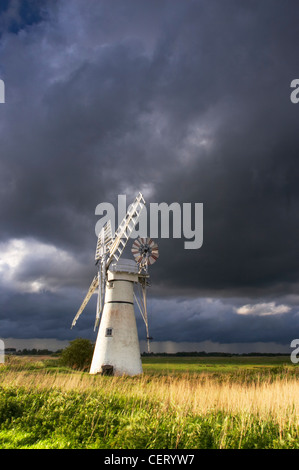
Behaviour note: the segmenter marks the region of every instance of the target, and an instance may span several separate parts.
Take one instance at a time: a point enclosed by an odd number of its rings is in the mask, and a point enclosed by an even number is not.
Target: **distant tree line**
[[[279,356],[289,356],[289,353],[262,353],[258,352],[242,353],[214,352],[197,351],[187,352],[181,351],[183,352],[169,353],[163,352],[157,353],[149,352],[151,353],[143,352],[140,356],[147,357],[152,357],[156,356],[165,357],[169,356],[170,357],[228,357],[241,356],[245,357],[256,356],[266,356],[270,357]],[[65,350],[52,351],[47,349],[35,349],[37,348],[29,349],[26,348],[17,350],[16,348],[5,348],[5,354],[22,355],[26,356],[27,355],[61,355],[63,351],[65,356]],[[89,352],[93,350],[93,344],[88,341],[90,340],[83,340],[87,343],[83,343],[80,337],[75,343],[74,347],[85,350],[87,347]],[[70,350],[66,347],[67,352]],[[75,342],[71,342],[72,345]]]
[[[144,357],[159,356],[184,357],[203,357],[207,356],[212,357],[223,357],[244,356],[271,356],[269,357],[278,356],[289,356],[289,353],[261,353],[257,352],[245,353],[238,353],[216,352],[210,352],[208,353],[204,351],[194,351],[192,352],[187,352],[165,353],[155,353],[151,352],[151,353],[144,352],[140,355]]]
[[[5,348],[5,354],[22,355],[57,355],[62,352],[60,351],[56,351],[54,352],[50,350],[46,349],[35,349],[37,348],[29,349],[25,348],[21,350],[22,349],[17,350],[16,348]]]

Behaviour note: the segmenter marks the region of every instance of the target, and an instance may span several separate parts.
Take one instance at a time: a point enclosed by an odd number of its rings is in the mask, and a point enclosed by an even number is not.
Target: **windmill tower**
[[[90,370],[90,374],[104,373],[114,375],[135,375],[143,373],[134,308],[134,297],[139,308],[146,326],[148,346],[149,351],[149,340],[146,298],[146,289],[149,284],[148,265],[153,263],[158,257],[158,247],[151,239],[138,239],[133,244],[132,250],[135,260],[121,258],[130,236],[137,222],[145,202],[140,192],[129,208],[124,218],[113,236],[110,221],[106,223],[99,235],[96,249],[95,260],[98,271],[91,284],[88,292],[72,323],[72,328],[86,306],[93,293],[98,289],[95,328],[99,327],[96,343]],[[139,301],[133,289],[138,285],[141,290],[141,297]]]

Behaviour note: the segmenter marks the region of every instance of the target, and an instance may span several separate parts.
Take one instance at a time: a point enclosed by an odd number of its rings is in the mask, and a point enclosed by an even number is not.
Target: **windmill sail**
[[[100,232],[98,237],[95,255],[96,266],[98,264],[98,273],[94,278],[87,294],[80,308],[73,321],[72,327],[75,325],[77,320],[83,311],[95,290],[98,288],[98,295],[96,312],[95,329],[99,324],[104,303],[107,272],[108,267],[113,260],[118,261],[122,254],[133,230],[137,222],[141,212],[145,205],[145,201],[141,193],[139,192],[133,203],[130,205],[126,214],[119,226],[113,237],[112,232],[111,224],[110,220],[106,223]]]
[[[105,295],[106,270],[105,261],[106,260],[103,260],[99,267],[98,274],[98,297],[97,301],[96,318],[94,328],[95,331],[100,322],[101,314],[103,308]]]
[[[83,311],[87,304],[90,299],[90,298],[98,286],[98,276],[96,275],[93,280],[88,291],[84,300],[81,305],[81,306],[76,315],[72,323],[72,327],[75,325],[79,317]]]
[[[144,206],[145,202],[143,197],[140,192],[129,208],[126,214],[118,228],[115,234],[113,242],[110,247],[110,254],[109,258],[107,262],[107,269],[113,258],[118,261],[121,256],[129,238],[132,232],[136,225],[141,212]]]
[[[113,241],[111,225],[111,223],[109,219],[102,229],[99,234],[97,243],[95,257],[95,261],[97,261],[101,259],[109,249]]]

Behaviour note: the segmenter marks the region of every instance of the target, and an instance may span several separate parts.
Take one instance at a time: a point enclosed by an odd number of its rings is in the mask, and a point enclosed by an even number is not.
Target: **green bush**
[[[68,366],[74,369],[85,370],[89,369],[91,363],[94,347],[92,343],[88,339],[78,338],[72,341],[71,341],[69,346],[62,351],[59,362],[63,365]]]

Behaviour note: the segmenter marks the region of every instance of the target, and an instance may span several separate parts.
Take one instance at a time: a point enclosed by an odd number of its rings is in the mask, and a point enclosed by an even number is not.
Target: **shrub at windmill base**
[[[87,339],[78,338],[72,341],[71,341],[69,346],[65,349],[62,352],[60,360],[61,364],[77,369],[82,370],[89,369],[91,363],[94,347],[94,345]]]

